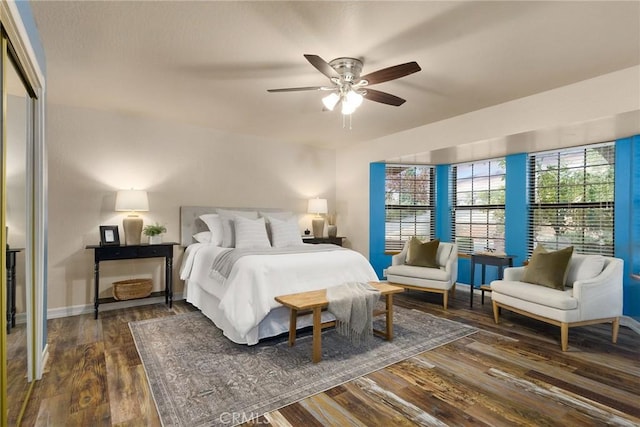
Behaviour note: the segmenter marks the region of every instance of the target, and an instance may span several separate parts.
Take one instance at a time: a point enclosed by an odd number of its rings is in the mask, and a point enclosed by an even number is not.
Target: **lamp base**
[[[324,218],[315,218],[312,220],[312,224],[313,236],[316,237],[323,237],[325,220]]]
[[[123,221],[123,227],[125,235],[125,245],[139,245],[141,241],[141,236],[143,225],[143,221],[139,216],[130,215],[125,217]]]

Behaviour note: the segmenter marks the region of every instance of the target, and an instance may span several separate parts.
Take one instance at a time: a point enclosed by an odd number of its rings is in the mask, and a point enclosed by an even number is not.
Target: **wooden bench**
[[[297,317],[310,311],[313,313],[313,334],[312,361],[317,364],[321,359],[321,332],[324,328],[335,326],[336,321],[325,322],[321,322],[321,314],[322,310],[327,308],[328,304],[326,297],[326,289],[311,291],[274,297],[275,300],[290,309],[289,347],[295,344],[297,324]],[[385,331],[374,330],[374,333],[381,336],[390,341],[393,339],[393,294],[403,292],[404,288],[383,282],[370,282],[369,284],[378,289],[385,298],[385,310],[374,310],[373,316],[385,314],[386,320],[386,326]]]

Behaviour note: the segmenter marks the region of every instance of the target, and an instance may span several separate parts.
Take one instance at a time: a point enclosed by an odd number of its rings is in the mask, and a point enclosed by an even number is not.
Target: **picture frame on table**
[[[117,225],[102,225],[98,228],[100,228],[100,242],[101,246],[119,246],[120,244],[119,233]]]

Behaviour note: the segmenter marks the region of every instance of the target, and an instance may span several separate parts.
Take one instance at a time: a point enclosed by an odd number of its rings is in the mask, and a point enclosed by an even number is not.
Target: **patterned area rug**
[[[418,311],[394,307],[394,339],[391,343],[375,336],[368,344],[355,346],[330,328],[322,333],[322,361],[314,365],[311,361],[312,337],[310,331],[299,335],[294,347],[288,347],[287,336],[270,339],[253,346],[237,345],[230,341],[201,312],[196,312],[130,323],[130,327],[145,369],[163,426],[227,426],[246,421],[408,358],[476,332],[475,328]],[[374,327],[384,329],[383,317]]]

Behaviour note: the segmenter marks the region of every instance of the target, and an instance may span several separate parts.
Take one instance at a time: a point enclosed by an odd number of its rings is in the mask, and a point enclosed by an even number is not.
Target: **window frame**
[[[506,213],[505,204],[507,183],[506,162],[506,156],[451,165],[450,178],[450,192],[452,200],[451,217],[451,236],[458,246],[458,253],[471,254],[477,251],[475,241],[484,240],[481,251],[486,252],[505,252],[506,236]],[[459,203],[460,196],[458,171],[460,167],[471,167],[472,173],[468,179],[471,184],[471,190],[465,192],[471,194],[471,203],[465,204]],[[487,179],[486,189],[474,190],[475,179]],[[488,203],[476,203],[474,195],[486,191]],[[467,236],[457,232],[459,223],[469,225],[469,232]],[[491,195],[502,191],[502,203],[491,203]],[[474,169],[483,165],[488,165],[488,173],[476,175]],[[479,210],[487,217],[486,222],[473,222]],[[502,222],[491,221],[492,212],[502,212]],[[463,212],[468,212],[469,223],[458,222],[459,215]],[[497,178],[502,178],[502,187],[492,189],[491,182]],[[498,169],[501,173],[493,174],[491,165],[495,163],[503,163]],[[502,234],[499,238],[492,233],[492,228],[502,228]],[[483,236],[478,236],[477,232],[481,227],[485,227],[485,232]]]
[[[569,246],[574,246],[574,253],[591,254],[599,254],[607,256],[614,256],[615,250],[615,141],[533,153],[528,153],[528,183],[529,187],[528,234],[527,250],[530,257],[536,244],[543,244],[545,249],[553,251]],[[610,189],[610,196],[607,200],[587,201],[559,201],[562,187],[571,188],[560,184],[562,171],[582,172],[582,184],[572,186],[582,188],[582,194],[586,199],[589,188],[595,185],[607,185]],[[537,174],[543,170],[538,168],[537,159],[551,159],[554,155],[557,159],[556,166],[556,202],[541,202],[537,200],[540,189],[553,189],[554,186],[541,186],[537,185],[539,178]],[[566,240],[569,235],[556,233],[554,241],[537,239],[539,224],[540,220],[536,213],[556,210],[556,218],[560,217],[563,211],[564,222],[553,223],[546,226],[552,228],[558,228],[577,229],[581,240]],[[588,241],[588,229],[598,227],[590,227],[589,217],[597,210],[603,212],[602,217],[609,215],[611,219],[606,222],[607,227],[603,229],[603,221],[597,221],[600,232],[604,232],[611,237],[611,244],[596,244]],[[609,169],[610,181],[600,182],[587,180],[589,169],[602,167],[606,165]],[[589,150],[607,148],[606,156],[612,160],[590,165],[588,160]],[[571,155],[582,154],[583,164],[578,166],[572,165],[562,166],[562,157]],[[583,223],[582,227],[571,226],[571,222],[566,219],[566,211],[575,210],[581,214],[577,220]]]
[[[418,238],[430,240],[434,238],[435,232],[436,208],[435,181],[436,168],[432,165],[424,164],[400,164],[390,163],[385,165],[385,253],[397,253],[401,251],[406,241],[416,235]],[[425,168],[429,178],[425,180],[412,180],[415,181],[428,181],[427,188],[428,199],[426,204],[413,204],[389,203],[389,196],[390,168],[406,168],[405,170],[416,168]],[[401,210],[413,212],[414,218],[420,212],[427,211],[429,216],[428,220],[423,222],[417,221],[402,221],[410,216],[400,217],[400,221],[390,221],[390,211],[399,211]],[[419,224],[428,224],[428,235],[420,234]],[[397,224],[398,230],[398,234],[389,234],[390,224]],[[410,193],[399,191],[398,199],[402,199],[401,194],[405,194]],[[413,231],[405,231],[411,227],[413,223]],[[402,183],[398,187],[403,188]]]

